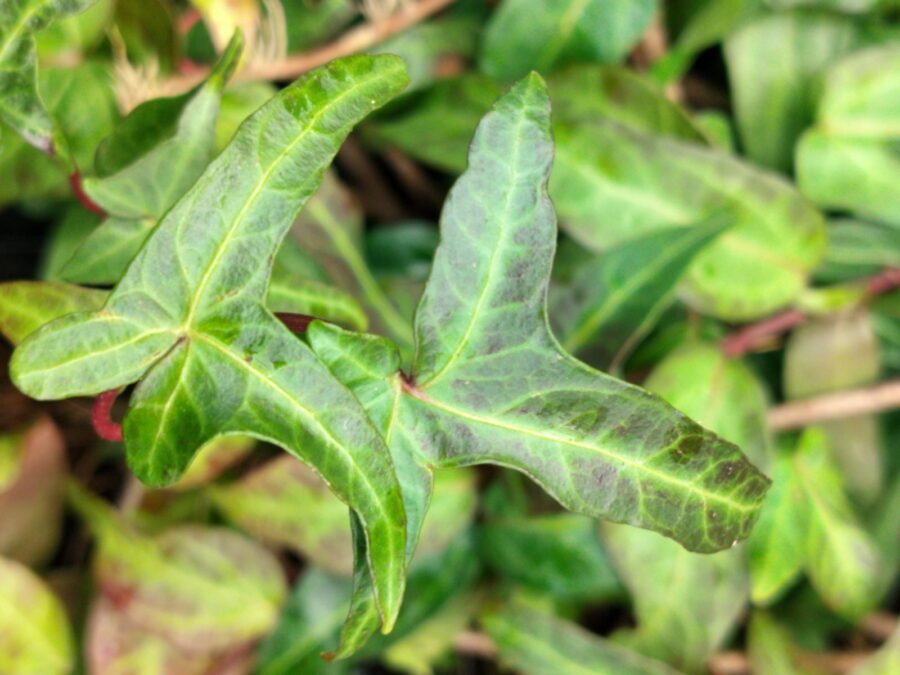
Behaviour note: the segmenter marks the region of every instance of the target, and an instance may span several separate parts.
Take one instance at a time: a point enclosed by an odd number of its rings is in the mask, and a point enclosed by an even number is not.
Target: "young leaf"
[[[629,0],[625,2],[609,2],[605,0],[504,0],[491,17],[486,27],[479,65],[484,72],[503,80],[513,80],[525,75],[532,69],[547,72],[557,64],[574,61],[590,61],[613,64],[623,58],[640,37],[649,23],[656,8],[655,0]]]
[[[84,288],[72,285],[54,282],[28,281],[16,281],[0,284],[0,331],[13,345],[18,345],[30,334],[51,321],[71,313],[97,310],[103,305],[108,295],[106,291]]]
[[[485,615],[482,619],[485,629],[497,645],[501,661],[524,675],[546,675],[550,673],[565,673],[569,675],[676,675],[676,671],[662,663],[645,657],[626,648],[592,634],[575,624],[530,606],[521,601],[514,601]]]
[[[759,611],[754,611],[750,619],[747,638],[747,646],[748,656],[754,672],[765,673],[776,675],[800,675],[801,672],[794,662],[795,658],[794,650],[789,633],[771,616],[767,613]]]
[[[172,529],[152,538],[135,531],[101,500],[73,485],[68,492],[71,502],[90,527],[98,543],[94,568],[100,592],[122,610],[128,620],[148,632],[166,637],[168,641],[182,649],[212,652],[225,650],[237,644],[250,642],[266,634],[275,624],[279,607],[286,593],[282,571],[276,558],[259,544],[227,529],[190,525]]]
[[[123,425],[129,462],[136,474],[147,483],[160,485],[177,479],[199,447],[218,434],[246,434],[277,443],[317,469],[340,498],[359,514],[370,548],[369,557],[385,630],[390,628],[398,610],[404,582],[405,518],[399,487],[385,446],[354,397],[331,376],[309,349],[263,307],[271,260],[298,211],[314,192],[327,165],[354,123],[401,90],[406,81],[401,61],[391,56],[358,56],[337,60],[300,78],[245,122],[227,149],[206,170],[194,186],[167,214],[98,313],[69,315],[40,329],[16,350],[11,363],[12,378],[21,390],[40,400],[95,394],[140,380]]]
[[[860,51],[842,60],[828,72],[814,127],[803,136],[797,149],[797,173],[800,187],[812,200],[824,207],[850,211],[895,225],[900,225],[900,202],[897,198],[896,186],[900,170],[900,158],[897,151],[900,121],[900,110],[897,105],[897,90],[900,80],[900,47],[893,43]]]
[[[564,349],[572,353],[578,353],[588,348],[593,362],[605,370],[616,371],[639,342],[652,329],[662,313],[672,303],[678,282],[696,256],[724,230],[723,218],[713,218],[708,222],[686,228],[656,232],[615,247],[580,266],[571,283],[561,288],[556,301],[551,303],[555,332]]]
[[[817,91],[817,76],[827,65],[858,45],[861,31],[851,18],[836,13],[794,11],[768,14],[746,23],[724,41],[724,51],[734,98],[736,120],[742,143],[749,158],[762,165],[787,172],[791,169],[795,143],[803,131],[813,121]],[[761,54],[774,49],[782,56],[780,67],[774,68],[768,60],[760,58]]]
[[[81,12],[96,0],[5,0],[0,6],[0,119],[11,127],[30,144],[49,154],[57,153],[67,160],[67,149],[62,137],[42,102],[37,83],[37,62],[34,33],[45,27],[58,17]]]
[[[95,163],[97,175],[83,180],[84,190],[110,217],[85,239],[61,271],[62,277],[68,281],[98,285],[113,284],[120,279],[160,218],[193,184],[208,164],[213,154],[215,125],[223,90],[240,57],[243,41],[237,33],[205,84],[188,93],[177,97],[151,100],[137,107],[98,148]]]
[[[27,568],[15,562],[0,557],[0,671],[8,673],[39,673],[49,675],[64,675],[71,672],[74,659],[74,643],[67,617],[60,602],[40,579]]]

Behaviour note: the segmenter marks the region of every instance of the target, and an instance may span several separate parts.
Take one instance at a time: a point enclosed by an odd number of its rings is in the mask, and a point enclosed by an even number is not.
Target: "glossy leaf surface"
[[[405,516],[396,478],[385,445],[352,395],[331,376],[310,351],[262,306],[270,270],[268,263],[300,208],[314,192],[328,163],[355,122],[402,89],[406,80],[401,62],[392,56],[344,58],[308,74],[283,91],[244,124],[227,149],[207,168],[194,187],[168,212],[99,313],[70,315],[41,329],[16,350],[11,368],[16,385],[36,399],[94,394],[140,380],[123,426],[130,466],[141,479],[157,486],[178,478],[198,448],[219,434],[246,433],[281,445],[317,469],[336,493],[358,513],[371,546],[370,557],[383,622],[389,628],[398,610],[404,582]]]

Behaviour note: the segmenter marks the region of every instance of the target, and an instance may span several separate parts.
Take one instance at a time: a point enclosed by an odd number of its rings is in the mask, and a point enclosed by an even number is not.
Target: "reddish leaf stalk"
[[[749,352],[780,334],[788,331],[807,320],[807,315],[796,309],[791,309],[774,315],[758,322],[744,327],[727,336],[721,343],[721,348],[728,357],[739,357]],[[871,297],[883,294],[900,286],[900,268],[889,268],[876,275],[862,281],[865,285],[866,293]]]
[[[121,389],[113,389],[102,393],[95,398],[92,409],[92,424],[96,433],[105,440],[112,441],[121,441],[123,437],[122,429],[121,425],[112,420],[111,415],[112,408]]]
[[[82,176],[77,170],[69,175],[69,183],[74,194],[80,203],[91,212],[102,217],[106,215],[105,211],[90,198],[84,190],[82,184]]]

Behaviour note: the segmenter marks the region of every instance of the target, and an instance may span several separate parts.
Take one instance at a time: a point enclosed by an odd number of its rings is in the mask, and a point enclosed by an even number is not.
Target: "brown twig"
[[[371,48],[390,37],[411,27],[453,4],[457,0],[422,0],[408,4],[394,14],[381,21],[363,24],[347,32],[336,40],[309,52],[289,56],[281,60],[264,63],[252,63],[234,78],[239,81],[258,80],[289,81],[306,72],[340,57],[364,51]],[[208,68],[196,73],[174,76],[165,83],[164,90],[172,93],[186,90],[199,83],[208,73]]]
[[[835,419],[886,411],[900,407],[900,380],[892,380],[874,386],[858,389],[838,392],[804,400],[782,404],[769,410],[767,417],[770,428],[776,431],[800,428],[808,425]]]
[[[745,326],[727,336],[721,343],[721,347],[727,356],[738,357],[769,343],[773,342],[776,337],[806,321],[808,316],[796,308],[773,315],[756,323]],[[900,287],[900,268],[888,268],[878,274],[858,282],[864,285],[866,293],[869,297],[880,295]]]
[[[385,222],[400,220],[407,215],[402,202],[398,197],[378,166],[352,134],[345,141],[339,150],[337,159],[340,167],[351,177],[356,188],[356,195],[366,212],[378,220]]]

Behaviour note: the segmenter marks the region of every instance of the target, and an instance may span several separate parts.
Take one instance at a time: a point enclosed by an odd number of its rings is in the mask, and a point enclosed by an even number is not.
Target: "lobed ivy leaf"
[[[441,218],[442,239],[416,318],[417,351],[409,384],[404,387],[398,422],[433,464],[458,465],[490,462],[511,466],[531,476],[570,510],[656,529],[696,551],[716,551],[747,535],[768,483],[735,448],[692,422],[655,397],[587,367],[561,350],[547,325],[546,295],[556,240],[555,217],[546,191],[553,151],[549,122],[549,102],[542,79],[533,74],[501,99],[480,125],[471,148],[469,168],[452,189]],[[652,429],[637,423],[637,418],[655,420]]]
[[[728,547],[748,534],[769,483],[734,446],[710,433],[656,397],[589,368],[561,350],[547,325],[546,296],[557,233],[546,186],[553,152],[546,87],[538,75],[531,75],[502,97],[478,127],[470,154],[469,168],[452,189],[441,217],[442,240],[416,318],[416,354],[411,375],[398,374],[400,355],[388,339],[353,334],[319,322],[312,323],[307,334],[314,351],[355,394],[387,441],[402,488],[407,520],[407,557],[411,557],[427,509],[434,468],[490,463],[511,467],[528,475],[568,509],[584,514],[657,530],[692,550],[709,552]],[[365,569],[357,568],[355,598],[343,644],[350,645],[372,629],[372,603],[367,597]]]
[[[485,629],[497,645],[501,662],[525,675],[545,675],[549,673],[565,673],[569,675],[676,675],[677,671],[663,663],[643,656],[611,641],[592,634],[580,626],[518,600],[514,600],[485,614],[482,619]]]
[[[263,307],[272,257],[299,209],[314,192],[327,165],[354,123],[403,89],[406,79],[401,61],[394,57],[358,56],[337,60],[300,78],[247,120],[226,149],[210,164],[193,188],[167,213],[99,312],[72,314],[43,327],[16,349],[11,364],[12,379],[24,393],[41,400],[93,394],[139,381],[123,425],[129,464],[140,479],[157,486],[176,480],[201,446],[220,434],[243,434],[274,442],[314,467],[342,500],[358,514],[369,549],[366,560],[374,577],[378,612],[386,631],[396,618],[404,583],[405,517],[399,486],[384,442],[352,395],[332,377],[310,350]]]
[[[40,673],[50,675],[62,675],[71,672],[75,657],[74,641],[68,619],[62,604],[41,579],[26,567],[16,562],[0,557],[0,670],[9,673]]]
[[[826,75],[814,127],[804,134],[797,148],[797,172],[799,187],[816,203],[828,208],[846,210],[900,227],[900,205],[895,188],[900,171],[900,154],[898,150],[900,114],[897,103],[897,90],[900,85],[900,49],[895,42],[855,52],[834,65]]]
[[[480,69],[492,76],[505,80],[519,79],[533,69],[545,72],[562,63],[576,61],[589,61],[611,63],[621,60],[640,38],[651,19],[656,8],[656,0],[628,0],[624,2],[609,2],[605,0],[504,0],[491,16],[485,28],[481,56],[479,60]]]
[[[241,55],[243,38],[236,34],[206,82],[190,92],[176,97],[155,99],[138,106],[98,148],[95,160],[96,175],[83,180],[84,190],[110,217],[87,237],[59,272],[66,281],[98,285],[112,285],[119,280],[162,216],[196,181],[211,159],[214,147],[216,121],[223,91]]]
[[[652,329],[661,315],[672,303],[679,282],[697,255],[726,229],[727,221],[720,217],[686,228],[656,232],[624,243],[596,256],[578,267],[571,282],[551,294],[551,316],[556,334],[563,348],[571,353],[590,351],[591,361],[606,370],[617,371],[634,348]]]
[[[0,4],[0,119],[7,124],[29,143],[48,154],[60,154],[64,160],[68,159],[68,152],[64,140],[41,99],[37,82],[37,60],[34,33],[45,27],[58,17],[77,13],[89,7],[96,0],[3,0]]]

